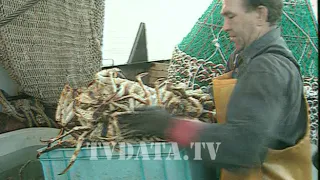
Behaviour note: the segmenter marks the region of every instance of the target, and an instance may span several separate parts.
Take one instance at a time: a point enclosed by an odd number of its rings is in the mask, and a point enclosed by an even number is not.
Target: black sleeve
[[[256,70],[253,69],[241,78],[236,85],[234,89],[228,106],[227,119],[227,124],[207,124],[203,130],[199,134],[200,138],[199,139],[200,142],[220,142],[219,148],[217,149],[216,158],[212,160],[207,150],[204,150],[202,156],[201,156],[203,160],[217,167],[224,168],[248,168],[262,164],[266,154],[268,141],[272,134],[280,117],[281,111],[286,101],[284,96],[285,88],[282,82],[281,77],[271,72]]]

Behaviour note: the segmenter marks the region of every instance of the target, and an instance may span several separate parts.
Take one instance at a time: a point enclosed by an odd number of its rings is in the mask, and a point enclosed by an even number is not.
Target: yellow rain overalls
[[[311,180],[312,178],[311,148],[310,137],[309,122],[310,120],[308,115],[307,128],[305,135],[296,145],[282,150],[277,150],[269,149],[267,155],[266,159],[260,168],[250,170],[250,172],[246,174],[235,174],[224,169],[221,169],[220,176],[220,180]],[[216,116],[218,123],[225,123],[226,119],[227,106],[231,95],[234,88],[238,80],[232,78],[232,71],[231,71],[213,79],[214,98],[216,109]],[[309,107],[305,97],[304,97],[308,109]]]

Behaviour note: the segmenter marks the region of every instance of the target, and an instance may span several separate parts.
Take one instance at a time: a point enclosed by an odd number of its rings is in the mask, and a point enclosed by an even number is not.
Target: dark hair
[[[283,0],[243,0],[244,2],[244,4],[248,11],[251,11],[255,9],[259,6],[265,6],[268,10],[268,19],[267,21],[272,25],[274,25],[281,19],[283,7]]]

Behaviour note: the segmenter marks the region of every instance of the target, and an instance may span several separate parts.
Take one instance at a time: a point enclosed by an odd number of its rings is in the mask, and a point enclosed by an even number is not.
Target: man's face
[[[247,10],[244,3],[245,0],[223,0],[223,5],[221,13],[224,18],[224,23],[223,30],[227,32],[229,35],[231,41],[234,42],[237,50],[240,50],[247,47],[248,46],[254,41],[258,30],[259,30],[258,25],[258,20],[259,14],[255,11],[250,11],[252,12],[247,11]]]

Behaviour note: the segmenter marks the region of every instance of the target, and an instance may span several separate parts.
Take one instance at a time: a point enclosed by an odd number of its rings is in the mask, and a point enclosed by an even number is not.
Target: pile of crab
[[[48,145],[43,151],[38,153],[38,157],[43,153],[56,148],[69,147],[76,147],[74,153],[66,169],[60,174],[64,174],[73,164],[84,142],[110,142],[111,145],[115,145],[119,142],[134,142],[139,140],[157,142],[164,141],[156,137],[138,137],[128,129],[119,127],[117,116],[126,113],[132,113],[137,108],[145,106],[159,106],[164,108],[173,115],[182,116],[201,121],[212,123],[214,122],[214,114],[213,110],[214,106],[211,96],[199,90],[187,90],[183,84],[177,85],[169,84],[164,80],[159,79],[155,84],[155,88],[144,85],[141,78],[149,73],[142,73],[136,76],[136,81],[127,80],[119,68],[113,68],[111,69],[105,69],[97,73],[94,80],[86,87],[75,89],[66,84],[60,97],[56,113],[56,121],[62,128],[58,136],[47,141]],[[64,140],[67,136],[72,138]]]

